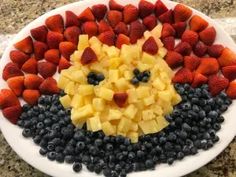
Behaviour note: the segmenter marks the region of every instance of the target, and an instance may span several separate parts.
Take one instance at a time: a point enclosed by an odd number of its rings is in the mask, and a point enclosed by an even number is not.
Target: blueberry
[[[39,153],[44,156],[46,155],[48,151],[46,151],[48,150],[44,148],[40,148]]]
[[[65,158],[63,154],[61,153],[57,153],[56,156],[55,160],[60,163],[63,163]]]
[[[100,174],[102,170],[102,166],[100,164],[96,164],[94,167],[94,170],[96,174]]]
[[[145,161],[145,164],[146,168],[153,168],[154,166],[153,160],[149,159]]]
[[[100,139],[96,139],[94,143],[96,147],[97,146],[98,147],[102,145],[103,143],[104,142]]]
[[[184,155],[184,153],[182,152],[178,152],[177,156],[177,160],[178,158],[179,160],[183,159]]]
[[[78,162],[77,162],[73,164],[73,168],[74,172],[80,172],[82,169],[82,164]]]
[[[133,73],[136,77],[140,72],[139,69],[135,68],[133,71]]]
[[[139,84],[139,80],[135,77],[133,77],[130,82],[132,83],[130,84],[137,85]]]
[[[184,130],[188,132],[191,131],[191,127],[186,123],[183,123],[182,127],[183,129]]]
[[[146,83],[147,82],[149,81],[149,77],[145,76],[144,76],[141,81]]]
[[[136,78],[140,81],[142,81],[143,77],[143,73],[140,73],[136,75]]]
[[[208,114],[209,117],[215,119],[218,117],[218,113],[215,111],[210,111]]]
[[[135,158],[135,153],[133,152],[129,152],[128,157],[131,161],[132,160]]]
[[[144,70],[146,71],[143,71],[143,76],[145,76],[149,78],[151,74],[152,73],[148,70]]]
[[[66,163],[72,164],[72,162],[73,164],[75,160],[74,156],[70,155],[66,155],[64,159]]]
[[[101,81],[105,79],[104,75],[102,73],[98,73],[96,76],[96,79],[99,81]]]
[[[23,136],[27,138],[32,136],[31,130],[29,129],[24,129],[22,133]]]
[[[58,153],[54,152],[51,152],[47,153],[47,155],[48,159],[53,161],[54,160],[56,159],[56,154]]]

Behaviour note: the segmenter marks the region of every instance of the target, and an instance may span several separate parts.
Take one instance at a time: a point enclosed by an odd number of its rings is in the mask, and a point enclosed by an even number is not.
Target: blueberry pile
[[[131,83],[134,85],[138,85],[140,81],[141,82],[145,82],[145,83],[149,81],[151,75],[150,71],[146,70],[142,72],[141,73],[139,69],[135,68],[133,71],[134,76],[131,80]]]
[[[91,71],[93,72],[90,72],[87,76],[87,80],[88,84],[95,85],[99,85],[99,83],[105,79],[104,75],[102,73],[98,73]]]
[[[78,173],[82,168],[83,163],[89,171],[109,177],[124,177],[129,173],[133,171],[141,171],[150,169],[154,169],[156,164],[163,163],[171,164],[176,160],[180,160],[189,155],[194,155],[201,149],[206,150],[212,147],[220,139],[215,133],[221,128],[221,124],[224,120],[222,114],[232,102],[224,92],[213,98],[208,91],[208,85],[203,85],[202,87],[194,89],[187,84],[181,85],[176,83],[175,87],[182,98],[182,102],[176,106],[173,112],[165,118],[171,123],[167,128],[155,134],[141,136],[138,143],[132,144],[129,139],[121,136],[105,136],[103,132],[93,132],[87,131],[85,126],[81,129],[74,127],[70,120],[70,109],[64,109],[59,100],[60,95],[44,95],[39,98],[38,105],[33,106],[23,105],[23,112],[17,124],[23,128],[23,136],[27,138],[29,137],[33,138],[33,141],[41,147],[39,153],[52,161],[56,161],[60,163],[66,162],[73,165],[73,170]]]

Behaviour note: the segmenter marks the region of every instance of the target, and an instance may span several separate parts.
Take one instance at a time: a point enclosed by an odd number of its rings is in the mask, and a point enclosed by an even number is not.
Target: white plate
[[[236,105],[235,101],[224,115],[225,117],[225,121],[222,125],[222,129],[217,133],[220,138],[220,140],[214,147],[207,151],[203,151],[193,156],[189,156],[180,161],[175,162],[171,167],[165,164],[158,165],[154,171],[148,171],[129,174],[130,177],[141,177],[145,176],[152,177],[172,177],[185,175],[203,166],[213,159],[228,146],[236,134]],[[0,125],[3,135],[9,144],[19,156],[32,166],[49,175],[59,177],[78,177],[78,175],[82,177],[92,177],[96,176],[95,173],[91,173],[86,170],[86,168],[83,168],[82,172],[78,174],[73,172],[72,165],[58,163],[49,161],[47,158],[43,157],[39,154],[39,146],[36,146],[31,139],[26,139],[21,135],[22,129],[12,124],[2,116],[0,111]],[[41,16],[29,24],[19,32],[5,51],[0,62],[0,77],[1,78],[2,70],[6,63],[9,62],[9,53],[13,48],[13,44],[26,36],[30,34],[29,30],[43,24],[46,18],[52,15],[60,13],[64,16],[64,11],[69,10],[74,11],[77,15],[84,9],[89,6],[100,3],[104,4],[108,4],[108,0],[101,0],[91,1],[87,0],[66,5],[49,12]],[[203,14],[193,9],[193,13],[201,16],[208,21],[211,25],[215,27],[217,32],[217,37],[216,42],[224,45],[236,51],[236,46],[230,37],[215,21]],[[137,5],[139,1],[137,0],[118,0],[119,3],[124,4],[130,3]],[[174,2],[168,1],[164,1],[168,8],[172,8],[177,4]],[[0,84],[1,88],[7,87],[6,83],[1,79],[0,80]],[[156,0],[150,0],[154,2]]]

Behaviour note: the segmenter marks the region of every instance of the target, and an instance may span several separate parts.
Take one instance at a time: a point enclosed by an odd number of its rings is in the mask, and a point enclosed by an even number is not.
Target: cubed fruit
[[[80,60],[83,52],[81,51],[76,51],[71,55],[70,59],[71,61],[80,63],[81,64]]]
[[[129,131],[132,131],[137,132],[138,130],[138,124],[136,122],[132,121],[130,125],[130,127]]]
[[[76,91],[76,86],[74,82],[72,81],[70,81],[66,86],[64,91],[65,93],[70,95],[74,95]]]
[[[74,82],[78,82],[78,83],[82,84],[86,83],[86,77],[82,71],[80,70],[78,70],[71,73],[71,78]]]
[[[102,44],[98,38],[94,36],[90,38],[89,41],[90,46],[96,54],[98,56],[102,55]]]
[[[83,96],[92,95],[94,92],[93,85],[90,85],[86,84],[84,85],[79,85],[78,89],[78,93]]]
[[[99,97],[104,99],[108,101],[112,101],[114,93],[113,90],[102,87],[101,87],[98,94],[99,94]]]
[[[161,37],[162,28],[162,24],[159,23],[154,29],[153,28],[151,32],[152,36],[156,36],[154,37],[159,38]]]
[[[153,82],[152,84],[157,90],[162,91],[164,90],[166,86],[165,85],[160,78],[156,78]]]
[[[114,109],[110,109],[109,111],[108,120],[114,120],[121,119],[122,115],[122,112],[118,110]]]
[[[152,67],[152,65],[146,64],[139,61],[137,63],[137,68],[142,72],[146,70],[150,70]]]
[[[114,46],[110,46],[102,45],[107,47],[103,47],[103,51],[106,52],[109,58],[118,57],[120,53],[120,50]]]
[[[163,82],[169,85],[171,83],[171,79],[170,78],[166,72],[160,72],[160,77]]]
[[[101,130],[102,128],[101,121],[100,123],[100,118],[98,116],[94,116],[94,117],[88,119],[88,120],[90,127],[91,131],[95,132]]]
[[[162,115],[163,113],[162,107],[157,104],[153,105],[152,104],[151,108],[154,112],[156,115]]]
[[[172,95],[170,91],[169,90],[165,90],[163,91],[159,91],[158,94],[158,98],[166,102],[170,102],[171,98],[172,100]]]
[[[125,133],[129,131],[130,125],[131,124],[131,120],[125,117],[123,117],[120,121],[118,125],[118,131],[120,132],[124,132]]]
[[[60,89],[64,90],[66,86],[70,81],[68,78],[62,75],[61,74],[57,83],[57,85]]]
[[[75,94],[72,99],[71,103],[71,107],[76,108],[82,107],[84,105],[84,101],[83,96],[82,96],[79,94]]]
[[[147,86],[139,86],[136,90],[138,98],[141,99],[148,97],[150,94],[150,88]]]
[[[172,112],[173,112],[173,107],[169,101],[168,104],[166,104],[163,108],[162,106],[163,110],[164,115],[169,114]]]
[[[132,121],[137,123],[141,121],[142,119],[142,113],[143,112],[139,111],[135,114],[137,115],[132,119]]]
[[[81,122],[86,121],[86,119],[92,116],[93,114],[93,109],[91,104],[87,104],[89,105],[86,105],[77,109],[73,109],[73,111],[71,115],[72,122],[74,123],[74,121],[76,125],[77,124]]]
[[[125,116],[131,119],[133,119],[135,116],[138,110],[133,104],[131,104],[125,109],[124,114]]]
[[[150,36],[151,38],[152,34],[150,31],[145,31],[143,35],[146,41]]]
[[[156,121],[154,120],[145,120],[147,121],[142,121],[138,123],[139,125],[139,126],[143,132],[144,134],[148,134],[155,133],[158,131],[158,126]]]
[[[133,88],[128,90],[127,89],[128,97],[128,103],[135,103],[139,100],[138,99],[137,93],[135,88]]]
[[[181,102],[182,100],[181,96],[180,95],[176,93],[177,94],[173,94],[175,95],[173,96],[171,101],[173,105],[175,105]]]
[[[154,65],[156,62],[156,58],[154,56],[147,54],[149,53],[143,52],[142,61],[141,59],[142,63],[150,65]]]
[[[111,82],[115,83],[119,78],[119,70],[115,69],[117,70],[113,69],[110,69],[112,70],[109,70],[108,76],[109,82]]]
[[[128,139],[129,137],[132,143],[137,143],[138,141],[138,133],[136,132],[128,132],[127,135]]]
[[[129,88],[129,83],[125,78],[121,78],[117,80],[116,80],[115,84],[116,88],[120,91],[124,91],[127,90],[128,86]]]
[[[88,35],[82,34],[84,35],[79,35],[79,36],[78,50],[83,50],[88,47],[89,47],[89,39]]]
[[[109,68],[111,69],[115,69],[119,67],[121,63],[122,62],[120,57],[116,57],[114,58],[110,58],[109,61]]]
[[[158,127],[157,126],[158,131],[162,131],[161,130],[169,125],[169,122],[162,116],[157,116],[156,119]]]
[[[90,67],[90,70],[96,71],[97,72],[104,73],[105,71],[104,67],[100,64],[102,63],[97,62],[96,63],[92,63]]]
[[[148,110],[143,110],[142,113],[142,119],[145,120],[150,120],[155,118],[155,115],[153,110],[151,109],[146,109]]]
[[[85,105],[90,104],[92,104],[93,98],[95,96],[91,95],[87,95],[89,96],[85,96],[84,99],[84,103]]]
[[[152,95],[148,97],[144,99],[143,99],[145,107],[146,106],[148,106],[155,103],[155,99],[154,95]]]
[[[103,111],[105,107],[105,100],[104,100],[100,98],[94,98],[92,102],[94,110],[99,111]]]
[[[167,53],[167,49],[163,47],[160,47],[158,50],[158,55],[162,58],[164,58],[165,57]]]
[[[156,62],[157,67],[158,65],[160,70],[161,68],[161,70],[166,72],[167,73],[169,78],[172,78],[174,74],[170,67],[168,65],[165,61],[165,60],[162,59],[164,58],[158,57],[156,59],[157,64]]]
[[[123,74],[125,79],[129,81],[130,80],[132,79],[133,75],[133,73],[129,70],[123,72],[125,73]]]
[[[102,129],[105,135],[107,136],[111,135],[115,135],[116,131],[115,127],[109,122],[107,121],[105,122],[103,122],[102,125]]]
[[[71,97],[68,95],[66,95],[62,97],[61,96],[60,101],[64,108],[66,108],[66,109],[70,107],[71,103]]]
[[[119,135],[125,137],[126,137],[127,134],[123,132],[119,132],[118,130],[117,135]]]

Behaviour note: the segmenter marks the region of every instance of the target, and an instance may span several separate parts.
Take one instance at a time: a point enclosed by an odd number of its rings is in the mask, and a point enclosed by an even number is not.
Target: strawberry
[[[236,65],[232,65],[234,66],[229,66],[223,67],[221,71],[222,71],[222,75],[223,74],[225,78],[229,79],[229,81],[235,80],[236,78]]]
[[[209,46],[207,51],[209,55],[210,56],[216,58],[220,57],[224,49],[224,47],[220,44],[216,44]]]
[[[51,16],[46,19],[45,22],[46,25],[49,30],[60,33],[63,33],[64,29],[64,23],[63,18],[60,14],[56,14],[56,15]]]
[[[84,23],[83,23],[81,28],[83,33],[86,34],[90,35],[89,36],[89,37],[96,36],[98,32],[98,27],[96,23],[97,22],[92,21],[88,21]]]
[[[29,55],[26,54],[20,51],[16,50],[12,50],[10,53],[10,58],[13,63],[15,63],[21,68],[22,65],[29,59]]]
[[[190,30],[197,31],[195,32],[200,32],[206,28],[207,28],[208,24],[208,22],[204,19],[198,15],[193,15],[189,22],[190,28]]]
[[[124,6],[123,6],[119,4],[114,0],[110,0],[109,2],[109,6],[110,10],[114,10],[123,11]]]
[[[138,19],[139,13],[139,12],[138,8],[131,4],[129,4],[125,6],[123,11],[123,15],[124,21],[127,25],[128,24]]]
[[[0,108],[3,109],[9,107],[18,105],[19,107],[20,103],[18,99],[15,94],[14,94],[12,90],[6,89],[1,89],[0,92]]]
[[[98,39],[103,43],[109,46],[110,46],[114,45],[115,41],[115,37],[116,37],[113,31],[108,31],[101,33],[98,37]]]
[[[35,41],[33,44],[34,48],[34,55],[35,59],[39,60],[44,58],[44,54],[47,50],[48,48],[47,44],[44,43],[39,41]]]
[[[203,57],[207,52],[208,47],[202,42],[200,41],[194,46],[193,50],[194,54],[199,57]]]
[[[80,28],[76,26],[70,26],[72,27],[67,27],[64,32],[64,36],[67,41],[71,42],[76,45],[78,44],[78,37],[81,32]]]
[[[181,39],[183,42],[187,42],[192,46],[194,46],[198,41],[198,34],[195,32],[190,30],[186,30],[182,35]]]
[[[104,20],[101,20],[98,24],[98,28],[99,34],[100,34],[106,31],[112,31],[113,30],[111,26]]]
[[[70,58],[70,56],[76,49],[78,47],[71,42],[67,42],[67,41],[65,42],[61,42],[59,46],[59,50],[62,56],[69,60]]]
[[[53,63],[57,65],[59,63],[60,57],[60,53],[58,49],[49,49],[47,52],[46,51],[44,56],[45,60],[46,60]]]
[[[107,19],[109,23],[112,27],[115,27],[120,21],[121,23],[123,16],[122,18],[122,13],[120,11],[114,10],[110,10],[107,14]]]
[[[211,75],[210,77],[209,75],[208,82],[209,90],[212,96],[216,96],[217,95],[222,91],[227,88],[229,84],[229,80],[219,75]]]
[[[153,13],[154,9],[155,9],[155,5],[150,2],[149,2],[145,0],[141,0],[139,3],[138,8],[139,6],[139,14],[141,18],[147,17],[148,16]]]
[[[40,96],[40,92],[37,90],[33,90],[28,89],[24,90],[23,94],[22,98],[23,96],[24,101],[30,105],[35,105],[37,103],[38,99]]]
[[[40,93],[43,94],[56,94],[60,92],[60,90],[57,86],[57,83],[55,79],[51,77],[50,77],[46,79],[41,83],[41,84],[39,88]]]
[[[168,10],[168,11],[159,16],[159,18],[158,18],[160,22],[165,23],[173,24],[172,23],[174,22],[173,17],[173,11],[172,10]]]
[[[163,38],[162,41],[164,45],[164,47],[168,50],[174,50],[175,42],[175,38],[173,36],[170,36]]]
[[[129,95],[125,92],[119,92],[121,93],[116,93],[113,95],[113,99],[114,101],[117,105],[117,106],[121,107],[125,107],[124,106],[127,100],[128,96]]]
[[[28,60],[22,65],[21,70],[27,73],[36,74],[37,74],[38,70],[37,72],[37,60],[35,58],[31,58]]]
[[[123,34],[119,34],[117,37],[116,43],[116,47],[120,49],[121,49],[122,45],[125,44],[129,45],[130,43],[130,38],[127,36]]]
[[[75,26],[79,26],[79,24],[80,24],[78,19],[75,13],[71,11],[66,11],[65,14],[65,25],[66,27]]]
[[[158,51],[158,46],[154,38],[154,36],[153,38],[152,36],[148,38],[144,43],[142,47],[142,51],[152,55],[155,55]]]
[[[143,23],[147,29],[151,31],[152,29],[156,27],[157,23],[157,19],[155,15],[148,15],[150,16],[146,16],[143,20]]]
[[[166,23],[164,23],[162,28],[161,37],[164,38],[170,36],[175,36],[175,30],[170,24]]]
[[[202,58],[198,67],[196,71],[197,72],[205,75],[216,74],[219,70],[219,66],[218,61],[214,58]]]
[[[175,51],[183,55],[183,56],[190,55],[190,54],[192,50],[192,48],[190,44],[186,42],[181,42],[178,44],[177,45],[174,50]]]
[[[233,82],[230,82],[228,87],[226,91],[227,96],[232,99],[236,99],[236,81],[231,81]]]
[[[3,116],[8,119],[11,123],[16,124],[22,112],[22,109],[20,105],[16,105],[14,106],[8,107],[2,110]]]
[[[193,74],[192,73],[189,69],[185,68],[182,68],[176,72],[175,75],[172,80],[173,83],[182,83],[180,84],[187,83],[192,83],[193,78]]]
[[[43,78],[47,78],[53,76],[55,73],[57,69],[56,65],[55,65],[51,63],[46,61],[47,62],[38,62],[37,66],[38,66],[37,68],[39,73]]]
[[[33,42],[31,37],[29,36],[16,43],[14,45],[15,48],[27,54],[31,54],[33,51]]]
[[[114,31],[116,34],[121,34],[128,35],[129,34],[128,27],[124,22],[120,22],[115,26]]]
[[[142,37],[145,30],[145,26],[138,20],[133,22],[130,24],[130,36],[129,34],[131,44],[133,44],[137,42],[137,40],[141,38]]]
[[[2,77],[4,80],[7,80],[12,77],[18,76],[22,76],[24,75],[23,73],[19,68],[17,64],[10,62],[7,64],[6,64],[3,70]]]
[[[35,40],[43,42],[46,42],[48,30],[46,26],[44,25],[37,27],[30,30],[31,35]]]
[[[222,53],[218,59],[218,61],[221,67],[233,65],[236,65],[236,53],[234,52],[230,49],[226,47],[226,48],[223,49]]]
[[[176,35],[175,35],[177,38],[181,38],[182,36],[182,35],[186,29],[187,25],[187,23],[185,22],[178,22],[173,24],[172,25],[172,26],[175,30],[176,31]]]
[[[104,17],[107,11],[107,6],[103,4],[96,4],[98,5],[93,5],[92,8],[92,12],[94,16],[95,16],[98,21],[102,20]]]
[[[199,66],[200,62],[200,59],[198,57],[190,56],[185,56],[184,59],[184,67],[190,69],[188,70],[193,71]]]
[[[47,43],[49,48],[51,49],[53,48],[58,49],[59,45],[59,43],[63,41],[63,35],[61,33],[49,31],[47,35]]]
[[[182,65],[183,61],[183,56],[176,52],[172,51],[168,51],[166,57],[165,55],[165,60],[168,65],[173,69],[174,69]]]
[[[168,9],[166,6],[161,0],[157,0],[156,4],[155,5],[155,13],[157,17],[158,17],[169,10]]]
[[[25,77],[24,81],[24,85],[26,89],[31,89],[36,90],[34,89],[39,89],[40,84],[42,83],[44,79],[41,77],[35,74],[27,74]]]
[[[186,6],[182,4],[177,4],[174,9],[173,11],[174,15],[174,18],[175,22],[182,22],[186,21],[190,18],[192,14],[192,10]]]
[[[86,65],[91,63],[97,61],[97,56],[95,52],[94,52],[92,48],[88,47],[84,50],[84,51],[81,57],[81,63],[82,65]]]
[[[71,65],[69,61],[63,57],[61,57],[61,58],[58,65],[58,71],[60,74],[61,70],[66,69],[68,69]]]
[[[195,88],[200,86],[206,83],[207,83],[208,79],[207,77],[199,73],[196,73],[194,76],[193,81],[191,85],[194,89]]]
[[[79,20],[84,22],[85,21],[94,21],[95,19],[94,15],[93,15],[92,11],[89,7],[87,8],[83,11],[81,13],[78,17]]]
[[[200,32],[199,35],[200,40],[203,42],[207,45],[212,45],[214,43],[216,36],[216,31],[214,27],[211,27],[207,28]]]
[[[16,96],[20,96],[22,94],[24,87],[24,76],[14,76],[16,77],[9,78],[7,81],[8,87],[13,91]]]

